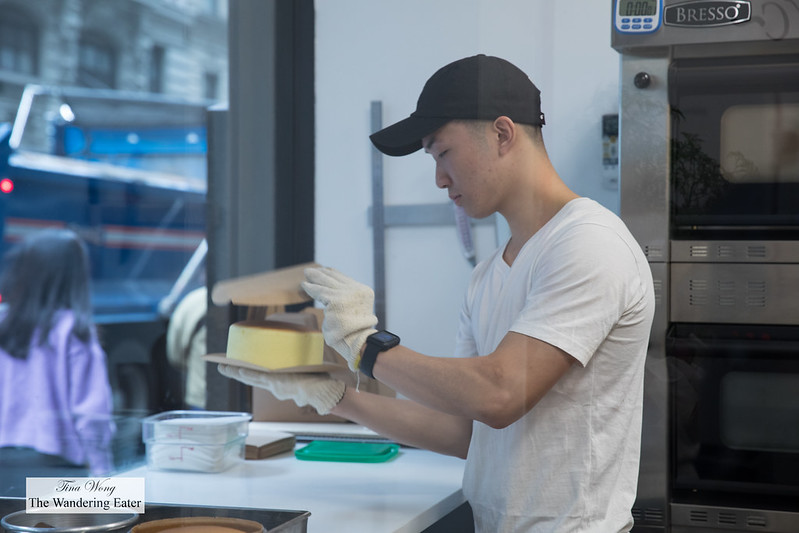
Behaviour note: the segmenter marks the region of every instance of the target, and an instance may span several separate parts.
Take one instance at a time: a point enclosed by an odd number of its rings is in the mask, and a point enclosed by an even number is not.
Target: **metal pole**
[[[373,287],[375,294],[375,314],[378,320],[378,329],[385,329],[385,233],[383,173],[382,155],[376,148],[372,146],[372,203],[371,218],[373,233]],[[382,128],[382,101],[371,101],[371,131],[377,131]]]

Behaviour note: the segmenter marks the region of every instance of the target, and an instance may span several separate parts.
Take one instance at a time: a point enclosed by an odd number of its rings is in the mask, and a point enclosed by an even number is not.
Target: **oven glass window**
[[[778,57],[674,60],[669,73],[669,101],[671,109],[672,131],[670,151],[672,234],[675,238],[708,238],[799,239],[799,56]]]
[[[725,447],[736,450],[799,452],[799,375],[768,372],[756,372],[734,371],[728,373],[721,379],[719,402],[721,440]]]
[[[673,324],[667,336],[667,358],[670,388],[671,448],[672,489],[676,500],[728,505],[739,499],[749,505],[777,505],[781,508],[797,510],[799,499],[799,328],[792,326],[762,326],[703,324]]]
[[[781,104],[744,105],[734,105],[726,109],[721,116],[720,133],[720,171],[726,181],[737,183],[799,182],[799,104]]]

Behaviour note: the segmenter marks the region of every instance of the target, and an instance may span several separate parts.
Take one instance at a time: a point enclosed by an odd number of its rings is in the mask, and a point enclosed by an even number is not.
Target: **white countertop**
[[[287,453],[256,461],[244,461],[223,472],[207,473],[164,471],[141,467],[122,473],[118,477],[144,477],[146,503],[198,505],[310,511],[308,533],[350,533],[355,531],[419,533],[465,502],[461,489],[464,460],[411,448],[401,448],[398,456],[386,463],[354,463],[302,461]],[[250,433],[271,429],[269,423],[252,423]]]

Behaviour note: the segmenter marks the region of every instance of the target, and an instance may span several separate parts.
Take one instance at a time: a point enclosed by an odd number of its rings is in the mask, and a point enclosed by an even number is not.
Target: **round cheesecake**
[[[323,364],[324,348],[324,340],[321,332],[304,326],[270,321],[245,321],[232,324],[229,329],[227,348],[227,358],[242,361],[271,370],[277,370],[285,368],[319,365]]]

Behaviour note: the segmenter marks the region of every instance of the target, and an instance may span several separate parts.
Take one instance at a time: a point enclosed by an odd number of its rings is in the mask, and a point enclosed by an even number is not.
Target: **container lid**
[[[249,422],[252,418],[252,414],[247,412],[192,410],[171,410],[149,416],[143,419],[143,422],[155,422],[173,424],[190,423],[198,425],[213,426],[236,424],[244,422]]]
[[[252,418],[251,413],[195,410],[176,410],[152,415],[142,419],[142,438],[143,442],[156,441],[161,443],[223,444],[233,441],[248,434],[249,424]]]
[[[331,441],[318,440],[313,441],[303,448],[295,450],[295,457],[300,460],[319,461],[376,463],[388,461],[397,455],[399,451],[399,445],[394,443],[363,442]]]
[[[230,303],[247,306],[283,306],[303,303],[313,300],[299,285],[305,280],[304,272],[306,268],[320,267],[318,263],[310,262],[267,272],[240,277],[216,283],[212,290],[211,299],[215,305],[224,305]]]

